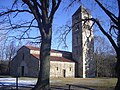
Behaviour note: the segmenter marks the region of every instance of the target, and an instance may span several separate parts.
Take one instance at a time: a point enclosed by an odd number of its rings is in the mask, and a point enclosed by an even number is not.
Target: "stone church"
[[[24,46],[20,48],[17,52],[17,54],[13,59],[10,64],[11,64],[10,73],[13,76],[22,76],[37,77],[38,75],[40,64],[39,60],[40,50],[39,48],[30,46]],[[51,50],[50,55],[50,77],[74,77],[75,75],[75,62],[73,62],[71,56],[71,52],[68,52],[56,50]]]
[[[87,19],[92,17],[88,11],[84,8],[81,5],[80,8],[73,14],[72,19],[72,58],[75,62],[76,60],[75,73],[76,77],[84,77],[82,78],[90,77],[94,77],[95,75],[95,67],[96,69],[95,60],[93,59],[94,45],[94,41],[93,30],[91,26],[92,26],[93,22],[91,21],[83,21],[81,22],[82,19]]]
[[[92,25],[92,21],[81,22],[81,19],[85,19],[90,18],[92,17],[89,12],[84,8],[81,6],[80,6],[77,11],[73,14],[72,19],[72,52],[63,51],[57,50],[51,50],[50,55],[50,77],[83,77],[81,78],[95,77],[95,69],[96,65],[95,64],[95,60],[93,59],[94,45],[94,41],[93,30],[91,26]],[[21,76],[26,76],[37,77],[38,75],[40,64],[39,59],[39,55],[40,53],[39,48],[30,46],[22,46],[17,52],[17,54],[13,59],[10,64],[10,74],[14,76],[18,75]]]

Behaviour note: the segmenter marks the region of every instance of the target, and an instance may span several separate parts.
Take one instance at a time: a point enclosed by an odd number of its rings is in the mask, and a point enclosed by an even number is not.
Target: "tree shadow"
[[[55,85],[51,85],[51,90],[69,90],[67,86],[61,86]],[[72,90],[72,89],[71,88],[71,90]]]

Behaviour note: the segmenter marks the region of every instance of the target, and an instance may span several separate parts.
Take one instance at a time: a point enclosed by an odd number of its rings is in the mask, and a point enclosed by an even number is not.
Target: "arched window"
[[[24,59],[24,54],[23,52],[22,59],[23,61]]]
[[[72,69],[70,66],[69,70],[71,71]]]
[[[58,72],[58,67],[56,68],[57,70]]]

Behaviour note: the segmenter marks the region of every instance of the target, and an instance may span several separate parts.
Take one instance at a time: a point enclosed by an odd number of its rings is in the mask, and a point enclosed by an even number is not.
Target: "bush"
[[[4,75],[8,74],[8,62],[6,61],[0,61],[0,75]]]

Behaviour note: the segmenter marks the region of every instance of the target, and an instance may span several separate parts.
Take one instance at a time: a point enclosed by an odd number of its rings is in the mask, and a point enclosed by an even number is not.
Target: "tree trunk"
[[[47,34],[42,35],[42,40],[40,50],[40,70],[37,83],[36,86],[31,90],[50,90],[50,85],[49,81],[50,73],[50,57],[51,43],[51,38],[52,34],[50,29],[48,29],[49,33]]]
[[[116,90],[120,90],[120,30],[119,28],[117,41],[118,47],[118,51],[116,51],[117,55],[117,57],[116,68],[115,68],[118,80],[117,79],[117,83],[115,89]]]
[[[116,66],[115,70],[116,68],[117,79],[118,77],[117,83],[115,89],[116,90],[120,90],[120,53],[118,57],[117,55],[117,61]]]

